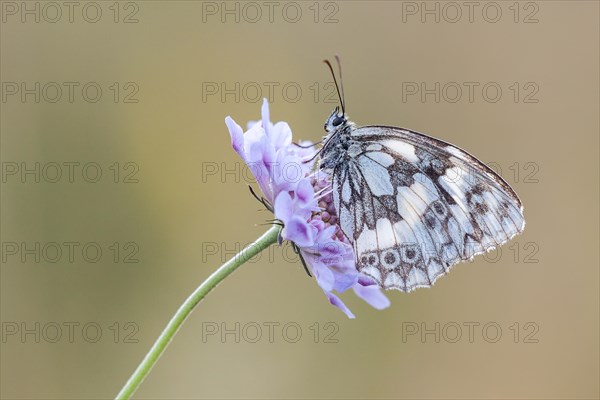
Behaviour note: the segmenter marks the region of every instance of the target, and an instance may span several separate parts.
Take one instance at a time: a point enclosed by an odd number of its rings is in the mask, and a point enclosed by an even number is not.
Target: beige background
[[[114,2],[99,2],[103,17],[96,24],[83,20],[82,2],[69,23],[66,5],[61,20],[49,23],[55,12],[47,8],[38,24],[29,15],[24,23],[4,1],[1,34],[1,79],[6,100],[1,103],[1,153],[3,166],[96,161],[104,174],[98,183],[86,183],[78,168],[71,184],[65,175],[58,183],[6,175],[1,194],[3,258],[1,269],[1,394],[3,398],[109,398],[115,395],[183,299],[238,245],[250,242],[267,228],[260,225],[270,218],[251,197],[222,119],[228,114],[241,124],[261,114],[250,84],[237,103],[233,95],[203,97],[203,83],[258,83],[268,95],[264,82],[277,83],[271,108],[272,119],[289,121],[296,139],[319,139],[324,119],[335,104],[324,101],[324,85],[331,79],[321,60],[337,52],[343,56],[347,109],[356,123],[398,125],[422,131],[459,145],[500,170],[524,201],[527,229],[498,254],[458,266],[431,289],[408,294],[389,292],[393,307],[379,313],[348,293],[341,296],[358,317],[353,322],[329,304],[314,280],[277,248],[232,275],[203,302],[184,326],[137,394],[137,398],[599,398],[598,148],[599,110],[599,7],[596,1],[542,1],[518,4],[517,24],[513,2],[498,2],[502,15],[497,23],[486,22],[479,2],[470,23],[466,6],[459,21],[451,23],[455,10],[440,2],[440,22],[402,13],[417,3],[356,1],[321,3],[315,24],[314,2],[297,3],[303,13],[297,23],[286,22],[281,13],[286,3],[277,3],[272,23],[263,4],[262,17],[255,23],[203,14],[203,8],[222,3],[140,1],[118,4],[118,23],[114,23]],[[98,82],[104,94],[96,104],[85,101],[77,88],[71,104],[65,91],[57,103],[8,95],[6,82],[33,83]],[[8,254],[6,245],[97,242],[104,254],[98,263],[86,262],[78,251],[72,264],[65,253],[56,264]],[[403,98],[403,82],[434,84],[478,82],[472,103],[466,93],[453,104],[450,91],[436,103],[432,96]],[[207,322],[234,329],[237,322],[245,335],[237,344],[233,335],[201,337]],[[112,163],[119,162],[122,182],[128,161],[138,166],[137,183],[113,183]],[[491,82],[502,88],[502,99],[493,103],[482,98],[481,87]],[[437,344],[433,334],[404,336],[402,330],[423,324],[441,334]],[[302,328],[298,342],[289,344],[280,329],[288,322]],[[83,325],[100,326],[103,335],[93,344],[81,335]],[[300,86],[303,95],[295,103],[281,94],[284,84]],[[126,242],[136,242],[138,263],[123,263]],[[137,85],[136,103],[123,103],[127,81]],[[11,327],[34,329],[38,322],[40,335],[8,335]],[[239,171],[225,176],[205,174],[214,166]],[[109,246],[116,241],[122,247],[116,264]],[[280,323],[270,344],[266,323]],[[249,343],[255,333],[256,322],[264,333],[257,343]],[[121,89],[116,104],[110,86],[116,81]],[[77,324],[71,344],[65,323]],[[134,11],[138,23],[123,23],[123,18]],[[324,343],[333,326],[337,343]],[[62,337],[53,344],[56,324],[62,327]],[[479,324],[469,342],[468,322]],[[496,344],[491,342],[497,325],[503,330]],[[125,339],[135,326],[137,344]],[[315,344],[313,323],[318,323],[320,335]],[[332,11],[337,22],[322,23]],[[452,343],[458,324],[463,335]],[[514,97],[514,81],[520,88],[516,103]],[[315,81],[322,90],[314,101]],[[240,17],[255,18],[252,8]],[[291,5],[285,18],[295,18]],[[495,18],[488,5],[486,19]]]

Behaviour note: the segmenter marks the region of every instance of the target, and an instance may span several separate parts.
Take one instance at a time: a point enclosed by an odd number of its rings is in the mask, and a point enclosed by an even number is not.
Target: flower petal
[[[260,126],[256,125],[244,133],[244,152],[246,156],[247,162],[254,163],[263,162],[263,155],[265,152],[268,145],[264,131]]]
[[[350,319],[354,319],[355,317],[354,315],[342,301],[338,297],[331,293],[326,293],[327,296],[331,304],[337,307],[345,313]]]
[[[302,206],[316,206],[315,194],[314,189],[311,183],[308,179],[302,179],[298,184],[296,191],[296,195],[299,202]]]
[[[270,130],[270,124],[271,126],[270,119],[269,104],[267,99],[263,97],[263,103],[261,109],[262,122],[262,126],[265,131],[267,134],[267,136],[269,136]]]
[[[334,273],[328,268],[322,264],[318,262],[312,263],[312,269],[318,284],[325,293],[330,292],[334,289],[335,279]]]
[[[245,160],[245,156],[243,151],[244,147],[244,136],[242,128],[229,116],[225,117],[225,122],[229,130],[230,135],[232,144],[232,146],[237,153]]]
[[[287,222],[284,228],[283,235],[284,239],[289,240],[301,247],[305,247],[312,246],[314,243],[315,232],[313,227],[301,218],[295,215],[293,215]]]
[[[335,283],[334,288],[338,293],[342,293],[348,289],[354,287],[357,281],[357,277],[358,273],[355,269],[348,269],[343,272],[335,271],[334,268]]]
[[[275,217],[281,221],[286,225],[291,218],[293,214],[293,200],[288,192],[285,191],[278,194],[275,200],[274,207],[274,211]]]
[[[361,275],[357,284],[353,288],[356,295],[361,298],[365,301],[371,306],[379,310],[384,309],[390,306],[390,301],[385,295],[377,284],[369,278]]]
[[[276,148],[283,148],[292,145],[292,132],[290,126],[285,122],[278,122],[271,127],[270,135]]]
[[[294,155],[288,154],[285,149],[281,149],[277,153],[276,161],[272,164],[271,171],[272,178],[275,185],[279,190],[295,191],[299,181],[306,179],[301,175],[301,171],[298,166],[299,162]]]

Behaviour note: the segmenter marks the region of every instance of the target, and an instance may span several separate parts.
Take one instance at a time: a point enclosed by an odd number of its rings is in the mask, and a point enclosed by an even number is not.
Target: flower
[[[284,227],[281,236],[295,245],[331,304],[339,308],[350,318],[354,318],[353,314],[334,292],[341,293],[352,288],[355,294],[377,309],[387,308],[391,303],[372,279],[361,273],[356,269],[353,249],[339,227],[331,193],[331,180],[327,173],[318,170],[314,173],[308,160],[314,159],[316,151],[310,142],[303,142],[298,145],[292,144],[292,133],[288,124],[284,122],[274,124],[270,121],[269,106],[265,98],[262,107],[262,120],[248,123],[248,128],[246,132],[228,116],[225,121],[230,133],[233,148],[249,167],[265,197],[266,203]]]

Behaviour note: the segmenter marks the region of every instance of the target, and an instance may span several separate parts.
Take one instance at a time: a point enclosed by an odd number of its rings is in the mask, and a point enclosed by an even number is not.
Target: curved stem
[[[115,399],[129,399],[137,389],[143,380],[148,374],[185,320],[191,313],[197,304],[219,283],[239,267],[253,257],[272,244],[276,243],[281,227],[274,225],[253,243],[249,245],[239,253],[220,267],[212,274],[187,298],[174,315],[142,361],[121,390],[117,395]]]

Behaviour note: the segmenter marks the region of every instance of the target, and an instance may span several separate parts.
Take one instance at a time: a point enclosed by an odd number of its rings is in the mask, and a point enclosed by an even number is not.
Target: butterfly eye
[[[344,119],[343,116],[337,116],[333,119],[332,124],[332,125],[337,127],[338,126],[342,123]]]

